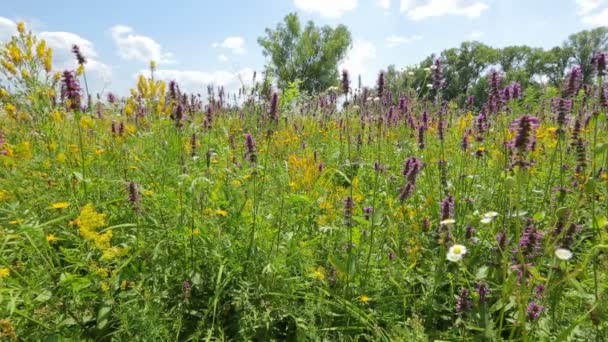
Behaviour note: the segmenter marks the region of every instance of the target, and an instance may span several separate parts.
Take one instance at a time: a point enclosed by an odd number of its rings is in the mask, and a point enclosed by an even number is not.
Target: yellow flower
[[[82,116],[80,122],[80,126],[85,129],[89,129],[93,128],[94,124],[94,123],[93,119],[89,116]]]
[[[10,95],[8,91],[4,89],[0,88],[0,98],[8,97]]]
[[[364,294],[362,295],[358,298],[361,303],[366,304],[372,299],[368,296]]]
[[[63,121],[64,115],[61,111],[57,110],[55,110],[51,113],[51,117],[54,122],[59,122]]]
[[[6,267],[0,267],[0,278],[8,277],[10,274],[10,268]]]
[[[194,236],[199,236],[200,234],[200,230],[199,228],[195,228],[192,232],[191,234]]]
[[[55,202],[57,203],[53,203],[50,208],[55,209],[64,209],[70,206],[70,203],[68,202]]]
[[[14,64],[8,61],[4,60],[3,59],[0,63],[10,74],[16,74],[17,69],[16,68]]]
[[[46,55],[44,61],[44,68],[47,73],[50,73],[52,69],[52,55],[53,53],[51,48],[48,48],[46,52]]]
[[[114,246],[107,249],[103,251],[102,259],[105,260],[109,260],[113,259],[117,257],[121,257],[127,255],[129,251],[129,248],[118,247]]]
[[[100,289],[104,292],[108,292],[110,288],[108,283],[106,281],[102,281],[100,284]]]
[[[36,53],[38,57],[42,59],[45,58],[46,54],[46,41],[44,40],[42,40],[37,44],[36,49]]]
[[[6,191],[2,190],[0,190],[0,201],[4,201],[10,198],[10,194]]]
[[[5,112],[11,117],[13,117],[16,113],[16,106],[11,103],[6,103],[4,107]]]
[[[220,209],[218,209],[214,212],[218,215],[221,216],[226,217],[228,216],[228,212],[224,210]]]
[[[25,23],[21,21],[17,23],[17,28],[18,32],[22,34],[25,33],[26,27],[25,28]]]
[[[324,280],[325,278],[325,270],[323,267],[319,266],[319,267],[314,268],[312,274],[315,279],[320,280]]]
[[[46,237],[47,242],[52,244],[53,243],[57,242],[60,239],[58,238],[57,238],[55,234],[48,234]]]
[[[17,45],[13,43],[9,43],[7,47],[8,53],[9,58],[11,59],[13,63],[18,65],[23,59],[23,56],[21,51]]]
[[[56,158],[57,162],[61,163],[65,163],[65,162],[67,159],[66,155],[63,153],[59,153]]]
[[[24,68],[21,69],[21,74],[23,78],[23,79],[27,81],[30,77],[30,74],[28,70]]]

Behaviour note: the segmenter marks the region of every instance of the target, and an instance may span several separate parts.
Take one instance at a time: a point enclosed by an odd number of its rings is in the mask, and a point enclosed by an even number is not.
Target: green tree
[[[275,29],[266,29],[264,37],[258,38],[258,42],[262,48],[264,56],[270,58],[267,68],[277,79],[279,89],[286,89],[290,83],[300,79],[301,90],[312,93],[323,90],[338,83],[340,74],[337,66],[345,56],[352,42],[351,34],[343,24],[333,28],[328,26],[318,27],[310,20],[303,29],[297,14],[291,13],[284,18],[282,23],[279,23]]]
[[[589,83],[593,72],[591,62],[592,56],[596,53],[608,49],[608,27],[599,27],[592,30],[586,30],[570,35],[568,39],[564,44],[564,48],[570,49],[572,59],[575,64],[580,66],[583,74],[583,83]]]

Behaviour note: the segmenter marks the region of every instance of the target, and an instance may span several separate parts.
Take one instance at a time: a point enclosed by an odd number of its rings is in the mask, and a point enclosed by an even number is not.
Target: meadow
[[[232,95],[212,86],[204,97],[182,93],[176,83],[154,79],[154,62],[148,76],[141,76],[128,97],[109,95],[87,100],[85,60],[76,71],[53,71],[49,49],[22,25],[17,36],[0,50],[0,70],[6,78],[0,93],[0,340],[45,341],[93,340],[144,341],[288,340],[405,341],[604,341],[607,336],[608,173],[607,92],[604,83],[606,54],[594,57],[597,83],[583,87],[574,67],[561,88],[547,87],[530,94],[514,83],[503,82],[499,71],[490,72],[486,106],[441,101],[442,66],[439,61],[425,69],[434,95],[416,96],[415,89],[396,95],[385,89],[382,73],[374,89],[355,89],[345,71],[341,85],[313,96],[266,92],[257,80]]]

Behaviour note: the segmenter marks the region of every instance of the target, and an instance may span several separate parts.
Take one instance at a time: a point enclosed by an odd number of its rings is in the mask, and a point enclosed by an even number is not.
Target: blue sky
[[[14,31],[15,22],[23,21],[54,48],[55,65],[59,68],[74,68],[74,61],[68,50],[76,42],[88,57],[87,73],[91,81],[92,92],[111,91],[124,94],[135,84],[136,75],[146,69],[151,58],[158,62],[158,77],[176,80],[188,91],[201,92],[211,83],[233,89],[242,81],[249,82],[253,70],[262,70],[265,62],[256,39],[263,34],[266,27],[275,27],[288,12],[298,12],[302,19],[330,25],[345,24],[351,31],[354,44],[343,64],[353,75],[361,74],[365,84],[371,84],[379,70],[391,64],[401,67],[416,63],[431,53],[455,46],[466,40],[478,40],[496,47],[518,44],[545,47],[559,45],[571,33],[608,23],[608,0],[282,0],[228,0],[214,1],[150,0],[146,1],[112,0],[90,2],[70,0],[3,1],[0,11],[0,41],[6,41]]]

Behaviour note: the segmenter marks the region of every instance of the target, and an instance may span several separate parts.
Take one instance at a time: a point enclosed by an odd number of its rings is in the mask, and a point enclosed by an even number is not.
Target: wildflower
[[[454,196],[450,195],[444,199],[441,203],[441,220],[444,221],[449,219],[453,217],[454,211]]]
[[[24,22],[21,21],[17,23],[17,29],[20,34],[24,34],[25,33],[26,27]]]
[[[342,78],[341,82],[342,86],[342,90],[343,94],[348,94],[350,87],[349,73],[348,72],[345,68],[343,71],[342,69]]]
[[[270,105],[270,111],[269,109],[270,119],[277,123],[279,119],[278,103],[279,99],[278,98],[278,93],[274,92],[272,95]]]
[[[552,99],[552,108],[553,112],[557,115],[556,121],[560,128],[559,129],[560,133],[563,130],[563,126],[567,123],[567,115],[572,111],[573,102],[571,99],[557,98]]]
[[[528,304],[526,312],[527,314],[528,319],[529,319],[533,321],[537,320],[540,316],[545,310],[545,307],[542,306],[533,301]]]
[[[70,203],[68,202],[58,202],[51,204],[50,208],[55,209],[64,209],[70,206]]]
[[[453,219],[449,219],[450,218],[440,221],[440,225],[448,225],[453,224],[457,221]]]
[[[436,90],[443,88],[444,83],[443,74],[443,70],[441,61],[438,59],[436,59],[432,67],[433,70],[432,75],[432,80],[433,82],[432,87]]]
[[[6,267],[0,267],[0,278],[2,278],[10,276],[11,271],[10,268]]]
[[[216,211],[215,209],[215,214],[219,216],[226,217],[228,216],[228,212],[226,210],[218,209]]]
[[[578,66],[574,66],[570,71],[566,77],[564,81],[563,90],[563,96],[572,98],[576,96],[581,86],[582,80],[582,69]]]
[[[133,182],[129,182],[128,184],[129,200],[133,209],[137,212],[140,210],[139,205],[139,203],[141,199],[141,195],[138,184],[137,184]]]
[[[558,259],[563,260],[569,260],[572,258],[573,254],[570,250],[563,248],[559,248],[555,250],[555,255]]]
[[[515,138],[510,144],[511,147],[516,149],[520,151],[527,151],[532,150],[535,138],[532,131],[539,127],[540,121],[534,116],[525,115],[513,121],[510,126],[510,130],[517,132]]]
[[[53,243],[57,242],[60,239],[58,238],[57,238],[55,234],[48,234],[46,237],[47,242],[52,244]]]
[[[67,70],[63,72],[62,80],[61,93],[61,97],[63,101],[67,103],[69,108],[73,110],[80,110],[80,104],[81,98],[80,91],[81,91],[79,83],[75,76],[73,72]]]
[[[246,148],[245,159],[251,162],[251,163],[255,163],[257,161],[256,154],[256,148],[255,141],[250,133],[247,133],[245,137],[245,146]]]
[[[529,219],[520,239],[519,244],[519,249],[524,257],[530,259],[538,256],[541,254],[543,234],[536,228],[532,220]]]
[[[370,220],[373,213],[373,208],[371,207],[365,207],[363,210],[365,219],[369,221]]]
[[[479,297],[479,301],[480,303],[484,303],[487,301],[487,297],[490,291],[486,283],[480,281],[476,283],[476,291]]]
[[[498,233],[497,232],[496,239],[498,246],[498,248],[502,251],[504,250],[508,242],[507,237],[504,231],[502,231]]]
[[[466,151],[468,149],[469,145],[469,134],[467,133],[465,133],[461,141],[461,147],[463,151]]]
[[[414,183],[408,182],[405,187],[402,188],[399,194],[399,200],[402,202],[406,201],[411,196],[413,192],[415,187]]]
[[[7,115],[11,117],[14,117],[16,113],[16,107],[14,104],[10,103],[6,103],[4,106],[4,109]]]
[[[468,240],[476,240],[475,236],[476,232],[476,230],[473,226],[469,225],[467,225],[465,232],[465,238]]]
[[[473,305],[470,290],[467,290],[469,289],[463,287],[460,291],[456,301],[456,306],[455,310],[458,315],[461,315],[472,309]]]
[[[591,63],[593,66],[599,77],[600,76],[604,76],[606,73],[606,67],[608,60],[608,53],[603,52],[599,52],[592,57]]]
[[[364,295],[359,296],[359,298],[358,298],[361,303],[365,304],[370,303],[368,302],[372,299],[367,295],[363,294]]]
[[[352,218],[354,206],[354,202],[352,197],[349,196],[345,198],[344,203],[344,216],[347,221],[350,221]]]
[[[378,100],[383,96],[385,84],[385,77],[384,72],[380,72],[378,76],[377,85],[378,96]],[[376,101],[375,98],[374,101]]]
[[[416,179],[421,170],[423,166],[423,164],[421,160],[417,158],[413,157],[409,157],[404,164],[403,173],[402,172],[403,175],[409,183],[416,184]]]
[[[449,248],[447,255],[447,260],[451,261],[452,262],[456,262],[460,261],[467,252],[467,250],[466,246],[458,244],[455,244]]]
[[[545,285],[543,284],[539,284],[534,290],[535,296],[538,298],[542,298],[545,290]]]
[[[425,127],[424,125],[420,125],[418,128],[418,145],[420,149],[424,149],[425,147],[425,138],[424,140],[425,134]]]
[[[321,281],[325,279],[326,275],[325,269],[321,266],[314,268],[312,274],[314,278]]]

